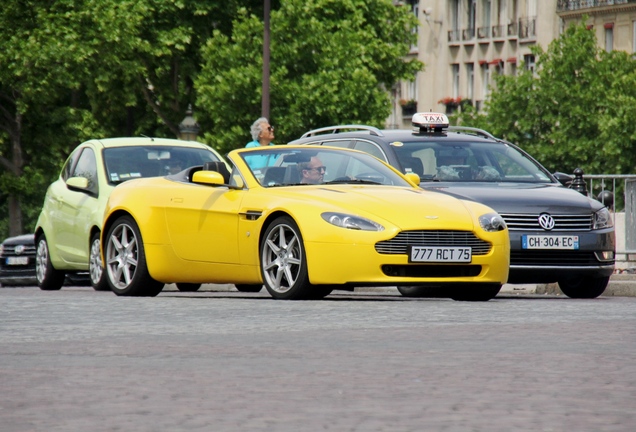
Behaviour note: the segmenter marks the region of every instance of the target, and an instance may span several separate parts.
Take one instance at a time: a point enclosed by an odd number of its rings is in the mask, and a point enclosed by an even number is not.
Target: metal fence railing
[[[626,260],[631,260],[629,256],[636,254],[636,175],[612,175],[606,174],[594,175],[584,174],[583,177],[587,184],[588,196],[596,199],[602,202],[613,211],[614,222],[617,229],[617,255],[626,255]],[[620,232],[621,228],[624,232]]]

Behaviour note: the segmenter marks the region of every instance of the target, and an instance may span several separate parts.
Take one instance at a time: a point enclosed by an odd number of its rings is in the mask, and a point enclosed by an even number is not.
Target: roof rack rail
[[[350,124],[347,125],[330,126],[312,130],[305,133],[300,138],[304,138],[317,135],[321,133],[340,133],[346,130],[357,130],[355,131],[364,130],[368,131],[372,134],[378,136],[384,136],[379,128],[371,126]]]
[[[488,132],[482,129],[472,127],[462,126],[449,126],[448,130],[450,131],[459,132],[466,132],[471,133],[475,135],[481,136],[497,140],[495,136]]]

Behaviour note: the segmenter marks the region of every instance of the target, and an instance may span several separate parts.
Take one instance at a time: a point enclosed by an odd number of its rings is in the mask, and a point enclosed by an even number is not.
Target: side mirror
[[[418,174],[411,172],[409,172],[404,175],[409,183],[416,187],[419,187],[420,183],[420,179],[421,180]]]
[[[568,187],[571,183],[574,177],[568,174],[560,172],[556,172],[552,174],[562,185]]]
[[[192,179],[192,183],[204,184],[211,185],[224,185],[224,180],[223,175],[215,171],[207,171],[201,170],[194,173]]]
[[[74,191],[78,191],[82,192],[87,190],[89,185],[88,183],[88,179],[84,177],[72,177],[66,180],[66,184],[69,189]]]

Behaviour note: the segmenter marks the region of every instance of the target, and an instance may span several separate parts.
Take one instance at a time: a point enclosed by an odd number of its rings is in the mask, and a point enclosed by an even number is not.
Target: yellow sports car
[[[454,300],[486,301],[494,297],[507,280],[509,264],[509,236],[504,220],[488,206],[420,189],[412,179],[366,153],[332,147],[288,146],[235,149],[226,156],[232,167],[231,173],[220,163],[209,163],[163,177],[132,180],[117,186],[111,194],[106,208],[101,245],[109,286],[119,296],[154,296],[160,293],[166,283],[197,284],[206,283],[232,283],[241,291],[259,291],[264,285],[272,297],[279,299],[320,299],[337,290],[352,290],[357,286],[397,286],[405,296],[422,287],[440,287]]]

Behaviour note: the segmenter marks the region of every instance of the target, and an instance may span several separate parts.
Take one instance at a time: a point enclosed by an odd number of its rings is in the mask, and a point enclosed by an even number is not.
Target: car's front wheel
[[[65,277],[65,272],[60,270],[56,270],[51,263],[48,245],[45,235],[41,234],[36,240],[36,279],[41,290],[60,290],[64,283]]]
[[[604,292],[609,282],[610,278],[608,275],[607,277],[591,278],[580,277],[558,281],[558,283],[561,290],[565,295],[571,298],[580,298],[589,299],[598,297]]]
[[[465,283],[467,284],[454,285],[450,291],[450,298],[456,301],[488,301],[495,297],[499,292],[502,285],[497,283],[491,284],[482,283],[476,284]]]
[[[300,231],[296,223],[290,217],[282,216],[273,221],[266,230],[260,245],[260,260],[262,277],[266,288],[273,298],[293,300],[304,299],[317,299],[328,295],[327,291],[315,290],[309,281],[305,249]]]
[[[97,291],[106,291],[110,290],[103,266],[101,256],[100,248],[101,246],[99,233],[94,233],[91,238],[89,258],[89,273],[92,287]]]
[[[140,231],[135,221],[129,216],[120,216],[113,224],[108,231],[105,252],[105,265],[109,286],[114,293],[120,296],[156,296],[162,291],[164,284],[153,279],[148,272],[144,247]]]

